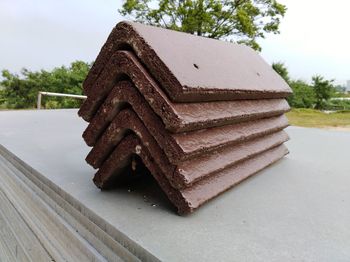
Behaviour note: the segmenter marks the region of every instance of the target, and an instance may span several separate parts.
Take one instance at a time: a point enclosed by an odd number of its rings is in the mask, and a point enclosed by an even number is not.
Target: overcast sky
[[[66,65],[75,60],[93,61],[112,28],[119,21],[123,19],[117,11],[121,4],[122,0],[0,0],[0,70],[5,68],[18,73],[24,67],[33,70],[42,69],[49,69],[61,65]],[[279,0],[288,7],[287,13],[281,24],[281,35],[269,35],[263,40],[259,41],[263,49],[261,54],[268,62],[281,61],[287,65],[292,77],[310,80],[312,75],[320,74],[328,78],[336,79],[339,84],[350,78],[350,35],[349,31],[350,19],[350,0],[340,0],[325,1],[317,0]]]

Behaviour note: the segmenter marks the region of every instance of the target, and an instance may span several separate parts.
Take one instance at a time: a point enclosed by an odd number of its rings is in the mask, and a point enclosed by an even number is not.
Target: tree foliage
[[[346,103],[339,104],[339,102],[335,102],[331,103],[328,101],[335,93],[335,89],[333,85],[333,80],[326,80],[321,76],[317,75],[312,77],[312,81],[311,85],[302,80],[291,80],[288,70],[284,63],[279,62],[272,64],[273,69],[289,84],[293,92],[287,99],[291,107],[300,108],[306,108],[327,109],[334,108],[337,106],[342,106],[342,108],[347,108]]]
[[[333,85],[334,80],[325,80],[322,76],[318,75],[317,75],[313,77],[312,78],[312,82],[313,88],[315,92],[316,100],[315,108],[318,109],[324,109],[326,105],[326,102],[331,98],[335,91],[335,89]]]
[[[290,79],[288,70],[284,63],[280,62],[276,62],[278,63],[274,63],[273,62],[272,67],[288,84],[290,81]]]
[[[0,84],[3,88],[1,95],[1,100],[4,107],[17,109],[18,108],[32,108],[36,106],[37,96],[39,91],[53,92],[75,94],[82,94],[82,83],[86,76],[90,68],[90,64],[81,61],[77,61],[72,63],[69,67],[62,66],[54,69],[51,71],[42,70],[38,71],[32,71],[25,69],[22,70],[20,75],[12,73],[7,70],[2,70],[2,76],[3,80]],[[81,101],[72,98],[52,97],[43,97],[42,103],[45,108],[66,108],[77,107],[80,105]]]
[[[290,82],[290,86],[292,89],[293,93],[287,99],[291,107],[300,108],[313,108],[315,104],[316,100],[315,93],[314,89],[304,81],[300,80],[294,80]]]
[[[336,85],[334,86],[335,92],[342,94],[344,94],[345,93],[347,88],[345,87],[347,86],[343,86],[338,84],[339,85]]]
[[[264,38],[266,33],[279,33],[280,20],[284,15],[286,11],[286,7],[274,0],[125,0],[119,12],[125,16],[129,16],[133,19],[139,22],[185,32],[197,35],[211,38],[228,40],[246,44],[251,46],[257,50],[261,49],[257,42],[257,38]]]

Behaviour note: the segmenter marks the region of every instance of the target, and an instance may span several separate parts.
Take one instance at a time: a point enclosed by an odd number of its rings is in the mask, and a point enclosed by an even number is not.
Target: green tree
[[[326,105],[326,102],[331,98],[335,91],[333,84],[334,80],[326,80],[321,76],[317,75],[313,77],[312,78],[312,85],[315,92],[316,102],[315,108],[318,109],[324,109]]]
[[[256,40],[259,38],[264,38],[266,33],[273,33],[278,34],[280,21],[286,11],[286,7],[274,0],[125,0],[119,12],[124,16],[128,15],[133,19],[139,22],[194,34],[211,38],[229,40],[247,44],[257,50],[261,49]]]
[[[300,108],[313,108],[316,102],[316,99],[315,92],[312,86],[309,85],[305,82],[301,80],[297,80],[295,81],[290,81],[290,88],[291,86],[293,92],[287,99],[288,102],[291,107]]]
[[[2,73],[3,80],[0,84],[4,88],[1,93],[2,107],[13,108],[32,108],[36,106],[37,95],[39,91],[43,91],[74,94],[82,94],[82,83],[86,76],[90,68],[90,64],[81,61],[77,61],[72,63],[69,67],[62,66],[54,69],[51,71],[42,70],[38,71],[32,71],[25,69],[22,70],[20,75],[12,73],[7,70],[3,70]],[[44,107],[51,108],[55,107],[64,108],[78,107],[80,105],[81,101],[72,98],[54,97],[43,97],[42,103]]]
[[[288,70],[284,63],[280,62],[276,62],[278,63],[274,63],[273,62],[272,67],[288,84],[290,81],[290,79]]]
[[[334,88],[337,93],[341,93],[342,94],[346,92],[346,86],[344,86],[337,84],[339,85],[334,86]]]

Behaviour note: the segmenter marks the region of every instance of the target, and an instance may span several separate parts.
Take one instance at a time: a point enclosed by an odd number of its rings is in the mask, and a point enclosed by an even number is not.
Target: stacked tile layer
[[[98,170],[94,178],[95,184],[101,189],[116,185],[131,172],[142,172],[135,166],[140,163],[149,170],[180,214],[189,213],[209,200],[281,158],[289,152],[283,144],[289,137],[283,130],[289,123],[283,114],[290,109],[285,98],[291,91],[287,84],[252,50],[245,46],[199,37],[164,29],[127,22],[121,22],[113,30],[97,58],[84,83],[84,91],[87,96],[79,111],[79,115],[90,123],[83,134],[84,141],[92,148],[86,159],[88,163]]]

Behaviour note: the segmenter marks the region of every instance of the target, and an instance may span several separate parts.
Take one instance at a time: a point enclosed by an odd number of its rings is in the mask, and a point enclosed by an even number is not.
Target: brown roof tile
[[[226,144],[233,144],[250,138],[269,133],[285,128],[288,124],[287,119],[281,115],[285,110],[285,101],[280,105],[280,101],[274,100],[252,102],[256,106],[251,106],[251,101],[238,101],[241,102],[239,107],[232,109],[232,115],[238,115],[237,119],[238,123],[188,132],[175,134],[167,131],[161,119],[154,112],[139,92],[133,86],[130,82],[122,81],[117,83],[93,118],[83,134],[84,139],[88,145],[94,146],[99,137],[117,114],[127,105],[131,106],[138,116],[145,124],[152,135],[164,150],[169,158],[174,162],[186,159],[210,149],[216,149]],[[276,117],[261,119],[268,116],[276,116]],[[254,120],[256,121],[245,122],[248,120]]]
[[[129,78],[137,89],[147,101],[156,114],[160,116],[167,129],[173,132],[182,132],[214,126],[232,123],[239,121],[244,120],[244,115],[250,115],[250,119],[254,118],[279,114],[283,113],[289,110],[289,104],[283,99],[242,100],[232,101],[206,102],[190,103],[175,103],[168,99],[166,95],[159,86],[148,73],[142,64],[138,62],[136,57],[131,52],[123,51],[114,54],[93,86],[93,92],[87,99],[80,108],[79,113],[85,120],[90,121],[106,97],[111,91],[117,81],[126,77]]]
[[[171,100],[180,102],[207,101],[261,98],[284,97],[291,92],[290,88],[278,74],[253,50],[246,46],[192,35],[165,29],[129,22],[120,22],[113,30],[97,58],[84,84],[84,89],[87,95],[91,94],[92,86],[108,61],[117,50],[133,50],[147,68],[152,75],[161,85]]]
[[[153,158],[158,164],[168,179],[170,179],[174,187],[182,187],[187,186],[196,181],[201,179],[238,162],[255,155],[280,144],[288,140],[288,136],[283,131],[275,132],[271,134],[262,136],[233,145],[228,145],[219,149],[213,150],[192,158],[186,161],[173,162],[165,155],[163,150],[158,144],[154,138],[149,132],[146,127],[133,111],[129,109],[124,109],[118,114],[90,152],[86,158],[87,162],[95,168],[100,168],[116,146],[122,141],[125,135],[131,132],[135,134],[140,140],[144,147],[147,147]]]
[[[158,165],[153,159],[152,154],[135,135],[132,134],[125,137],[114,150],[96,174],[94,178],[94,182],[99,188],[103,188],[109,185],[110,181],[116,181],[114,177],[123,175],[125,168],[130,164],[132,155],[137,154],[154,177],[171,202],[176,206],[180,214],[185,214],[191,212],[206,202],[264,168],[278,160],[289,152],[284,145],[280,145],[230,167],[220,171],[197,182],[187,188],[177,189],[172,186],[166,176]]]
[[[180,213],[189,213],[207,201],[284,156],[289,151],[282,145],[289,137],[283,130],[289,124],[283,114],[290,109],[284,97],[290,92],[290,88],[284,82],[254,51],[247,47],[132,23],[122,22],[114,29],[99,55],[84,84],[84,90],[88,97],[79,110],[79,115],[90,123],[82,136],[88,145],[93,147],[85,160],[98,170],[93,180],[98,187],[103,188],[117,182],[132,169],[135,155],[139,157]]]

